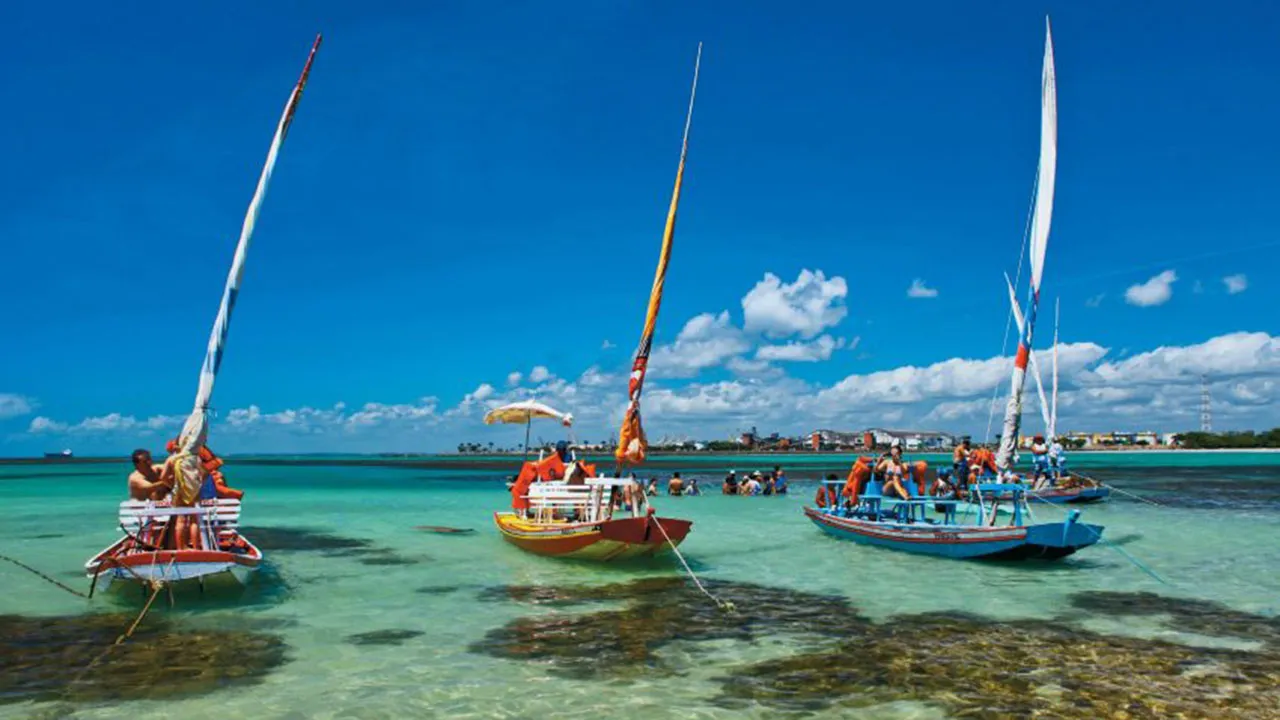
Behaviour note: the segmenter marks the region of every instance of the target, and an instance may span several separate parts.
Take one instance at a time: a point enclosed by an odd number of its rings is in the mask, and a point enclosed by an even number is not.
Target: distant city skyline
[[[0,117],[0,131],[15,139],[0,184],[6,274],[0,289],[0,455],[125,453],[137,446],[159,448],[190,410],[197,372],[243,214],[278,115],[316,30],[326,36],[261,215],[216,392],[211,446],[222,452],[446,452],[462,441],[519,445],[524,429],[481,425],[488,406],[532,396],[576,415],[575,435],[597,439],[616,433],[674,174],[695,46],[705,42],[680,221],[642,409],[649,436],[729,437],[753,425],[796,437],[820,427],[927,427],[981,438],[996,434],[1015,342],[1004,343],[1008,303],[1002,272],[1015,277],[1036,166],[1044,11],[1052,15],[1057,61],[1059,172],[1037,340],[1047,382],[1053,302],[1062,303],[1060,428],[1198,429],[1202,375],[1208,376],[1214,430],[1274,427],[1280,383],[1275,197],[1280,196],[1280,97],[1261,91],[1280,71],[1280,7],[1269,3],[1132,5],[920,2],[885,6],[739,4],[731,16],[709,5],[598,4],[413,6],[382,12],[329,0],[299,7],[183,7],[180,13],[87,4],[9,8],[0,88],[15,109]],[[1024,430],[1042,429],[1034,386],[1028,385]]]

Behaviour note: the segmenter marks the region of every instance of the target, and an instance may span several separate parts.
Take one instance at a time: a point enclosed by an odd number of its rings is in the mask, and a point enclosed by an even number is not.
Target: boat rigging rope
[[[699,590],[716,604],[719,609],[726,612],[731,612],[735,611],[735,605],[730,601],[722,600],[707,590],[690,567],[676,545],[670,538],[665,529],[655,515],[649,517],[659,529],[688,574]]]
[[[1038,194],[1039,172],[1038,167],[1036,181],[1033,185],[1028,207],[1022,246],[1020,251],[1018,267],[1015,275],[1014,284],[1015,291],[1020,283],[1022,269],[1027,252],[1036,199]],[[997,382],[993,388],[991,401],[989,407],[988,423],[986,433],[982,439],[983,444],[991,439],[991,430],[1000,386]],[[1006,354],[1009,334],[1014,316],[1012,303],[1008,312],[1002,345],[999,358],[1003,358]]]
[[[1162,584],[1167,585],[1171,584],[1142,562],[1121,547],[1110,542],[1083,522],[1081,526],[1095,536],[1098,541],[1122,555],[1133,565]],[[1029,495],[1054,508],[1067,514],[1066,510],[1044,498],[1034,491],[1028,490]]]
[[[88,599],[88,595],[71,587],[24,563],[6,555],[0,554],[0,558],[30,572],[52,584],[70,593]]]

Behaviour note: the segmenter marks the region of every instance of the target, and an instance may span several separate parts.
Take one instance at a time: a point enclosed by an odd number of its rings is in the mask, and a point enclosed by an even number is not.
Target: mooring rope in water
[[[650,518],[659,529],[688,574],[691,578],[699,590],[716,604],[719,609],[726,612],[731,612],[735,610],[735,605],[730,601],[724,601],[719,598],[706,589],[689,565],[656,516],[650,516]]]
[[[137,616],[124,633],[120,635],[85,667],[68,685],[68,691],[82,680],[87,673],[95,667],[116,647],[121,645],[132,636],[149,611],[158,595],[170,584],[162,580],[152,579],[148,581],[152,588],[152,593]],[[163,575],[167,575],[176,558],[176,554],[166,566]],[[128,569],[133,574],[140,579],[142,577]]]
[[[1121,547],[1110,542],[1086,524],[1081,523],[1081,527],[1090,532],[1101,543],[1119,553],[1140,570],[1162,584],[1167,585],[1171,584],[1141,561]],[[1028,494],[1046,504],[1060,511],[1069,516],[1069,512],[1065,509],[1040,496],[1036,492],[1028,490]]]
[[[0,554],[0,558],[30,572],[52,584],[70,593],[88,599],[88,595],[71,587],[28,565],[24,563],[6,555]]]

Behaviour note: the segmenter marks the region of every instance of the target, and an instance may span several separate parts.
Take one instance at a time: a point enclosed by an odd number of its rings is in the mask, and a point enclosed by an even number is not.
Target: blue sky
[[[1077,364],[1064,380],[1064,425],[1151,425],[1172,431],[1196,425],[1197,374],[1210,372],[1220,427],[1269,426],[1280,359],[1275,316],[1280,99],[1267,90],[1280,70],[1280,8],[1271,3],[1177,4],[914,2],[899,5],[597,2],[545,4],[312,2],[177,9],[159,4],[6,7],[0,14],[1,134],[9,139],[0,187],[5,282],[0,283],[0,455],[25,455],[68,445],[84,452],[118,452],[156,441],[190,408],[203,349],[237,234],[275,122],[316,30],[326,37],[262,212],[214,401],[221,423],[210,443],[231,450],[432,450],[466,439],[511,443],[515,434],[479,425],[484,405],[533,393],[579,415],[579,436],[594,439],[616,425],[669,197],[696,43],[706,43],[684,195],[645,417],[651,435],[722,436],[747,425],[798,433],[814,428],[920,424],[981,433],[989,413],[979,400],[1005,381],[1000,352],[1007,306],[1001,273],[1015,271],[1036,164],[1044,11],[1053,16],[1058,76],[1060,162],[1044,297],[1063,302],[1063,338]],[[916,278],[937,296],[909,297]]]

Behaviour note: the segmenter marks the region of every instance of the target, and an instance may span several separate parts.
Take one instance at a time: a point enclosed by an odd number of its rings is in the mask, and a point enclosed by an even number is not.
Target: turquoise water
[[[398,461],[386,466],[229,465],[230,484],[248,491],[242,523],[270,561],[244,594],[180,595],[172,609],[158,602],[134,639],[112,652],[99,670],[108,674],[132,652],[146,652],[149,627],[162,626],[184,638],[206,630],[272,639],[283,649],[248,680],[223,678],[158,699],[148,687],[124,687],[114,701],[60,690],[82,658],[70,652],[44,694],[0,682],[0,718],[61,708],[83,718],[199,717],[593,717],[619,712],[655,717],[847,717],[851,707],[870,717],[940,717],[970,706],[1002,707],[999,688],[949,687],[946,677],[908,669],[852,691],[840,683],[815,691],[812,675],[792,668],[858,633],[872,633],[857,647],[889,649],[966,667],[1001,657],[996,649],[1006,636],[1047,655],[1072,642],[1113,654],[1118,665],[1167,653],[1190,653],[1181,669],[1147,680],[1172,683],[1161,695],[1212,693],[1207,683],[1182,678],[1186,667],[1247,661],[1268,682],[1254,682],[1241,716],[1254,716],[1259,697],[1280,712],[1280,455],[1264,454],[1073,455],[1074,464],[1164,506],[1126,499],[1084,509],[1086,519],[1104,525],[1114,547],[1096,546],[1056,564],[991,564],[917,558],[828,539],[799,512],[814,492],[809,477],[844,464],[831,456],[787,457],[796,488],[790,496],[658,498],[660,513],[694,520],[694,531],[680,549],[713,592],[739,606],[736,614],[719,613],[687,583],[675,561],[616,567],[562,562],[530,556],[501,541],[490,515],[508,504],[500,469],[460,462]],[[113,519],[126,482],[124,464],[0,465],[0,550],[78,588],[88,589],[79,567],[119,535]],[[117,635],[143,604],[133,591],[80,599],[8,564],[0,564],[0,615],[55,618],[66,628],[90,613],[125,613],[106,637]],[[774,465],[775,457],[668,458],[661,462],[718,483],[712,473]],[[941,631],[913,632],[939,617],[962,626],[974,643],[939,645]],[[472,528],[470,535],[439,535],[414,529],[422,524]],[[164,685],[176,673],[199,671],[180,667],[146,682]],[[1052,637],[1024,619],[1054,620]],[[1063,705],[1054,713],[1090,717],[1090,711]],[[1124,552],[1160,575],[1163,584],[1137,568]],[[1078,677],[1030,685],[1069,687]],[[1038,516],[1053,519],[1062,511],[1041,506]]]

